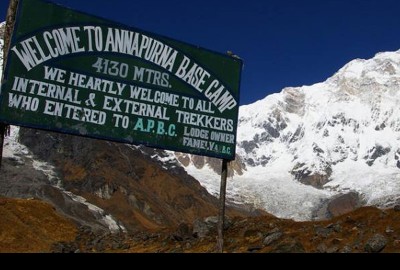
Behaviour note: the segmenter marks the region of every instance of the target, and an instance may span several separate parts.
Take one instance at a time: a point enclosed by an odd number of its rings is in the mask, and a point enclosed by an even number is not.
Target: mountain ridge
[[[356,59],[348,63],[324,82],[308,86],[284,88],[280,93],[276,93],[254,103],[240,107],[237,140],[237,154],[242,162],[241,167],[245,168],[231,180],[228,190],[231,194],[236,190],[247,190],[251,195],[246,201],[251,201],[258,206],[277,216],[302,220],[313,218],[327,218],[327,213],[315,217],[316,211],[333,198],[353,191],[359,195],[361,205],[376,205],[382,207],[390,207],[400,199],[399,171],[400,165],[400,112],[398,106],[400,102],[400,51],[379,53],[370,59]],[[201,176],[201,172],[189,167],[188,172],[196,176],[211,192],[216,190],[217,183],[213,183]],[[288,196],[294,199],[292,203],[286,201]],[[307,207],[298,207],[304,203]]]

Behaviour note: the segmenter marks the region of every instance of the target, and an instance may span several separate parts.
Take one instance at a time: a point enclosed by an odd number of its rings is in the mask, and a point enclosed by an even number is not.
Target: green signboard
[[[231,160],[235,158],[235,145],[238,114],[240,77],[242,65],[241,60],[137,29],[62,7],[53,3],[36,0],[19,0],[16,22],[0,96],[0,120],[6,123],[128,143],[137,144]]]

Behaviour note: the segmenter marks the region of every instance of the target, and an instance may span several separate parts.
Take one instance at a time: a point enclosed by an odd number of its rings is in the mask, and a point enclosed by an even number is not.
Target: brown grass
[[[76,227],[72,222],[59,215],[51,205],[42,201],[32,199],[22,199],[0,198],[0,252],[49,252],[52,244],[59,241],[70,241],[74,240],[77,232]]]

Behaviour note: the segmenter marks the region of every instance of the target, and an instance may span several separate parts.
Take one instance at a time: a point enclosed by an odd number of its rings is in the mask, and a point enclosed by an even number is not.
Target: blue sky
[[[99,0],[95,1],[69,0],[53,0],[53,2],[78,10],[193,44],[202,47],[223,53],[230,49],[244,60],[241,88],[241,104],[249,104],[281,89],[288,86],[308,85],[325,80],[350,60],[357,58],[371,58],[379,51],[392,51],[400,49],[400,1],[392,0],[325,0],[321,1],[275,0],[218,1],[214,0],[191,1],[187,0],[140,0]],[[0,5],[0,15],[4,21],[8,0],[1,0]]]

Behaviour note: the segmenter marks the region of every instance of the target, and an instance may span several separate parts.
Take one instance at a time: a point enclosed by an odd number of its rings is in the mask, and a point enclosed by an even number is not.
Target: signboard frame
[[[162,36],[60,6],[51,2],[39,0],[19,0],[16,22],[5,70],[0,99],[0,120],[4,123],[132,144],[137,144],[164,149],[230,160],[235,159],[236,135],[237,127],[242,60]],[[123,34],[132,40],[139,39],[136,53],[126,53],[136,48],[123,46],[114,39]],[[143,133],[142,137],[135,135],[114,136],[120,131],[112,131],[121,127]],[[99,132],[96,128],[87,128],[87,126],[100,125],[102,121],[110,121],[112,115],[112,126]],[[35,14],[27,16],[27,10],[32,13],[32,6],[43,9],[44,18],[40,18],[36,24],[32,21],[41,16]],[[145,52],[139,53],[145,40],[153,43],[153,54]],[[71,19],[65,25],[60,18],[61,11],[65,11]],[[58,93],[65,92],[57,96],[50,93],[51,88]],[[50,17],[57,22],[45,24]],[[69,42],[67,47],[62,47],[62,40]],[[130,121],[134,117],[143,119],[135,122]],[[87,66],[76,68],[76,63]],[[102,38],[97,38],[96,33],[101,33]],[[126,96],[121,96],[126,92],[131,92]],[[121,113],[130,111],[129,115]],[[102,95],[104,89],[108,93]]]

